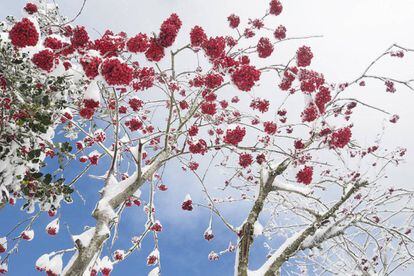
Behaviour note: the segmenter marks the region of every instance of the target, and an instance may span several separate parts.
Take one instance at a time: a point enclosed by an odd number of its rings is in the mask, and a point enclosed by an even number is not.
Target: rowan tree
[[[27,220],[20,222],[9,232],[0,234],[0,275],[14,268],[8,264],[26,241],[36,238],[32,227],[44,212],[52,218],[44,230],[51,236],[67,234],[59,230],[65,217],[60,211],[61,204],[72,203],[72,209],[81,203],[82,179],[93,177],[103,185],[93,188],[100,198],[91,213],[95,225],[86,225],[83,233],[72,236],[73,244],[63,244],[61,250],[53,251],[46,247],[34,267],[50,275],[108,275],[124,260],[140,247],[144,239],[152,239],[154,248],[145,261],[153,268],[149,275],[161,275],[161,252],[158,241],[166,231],[157,217],[157,210],[164,207],[157,204],[157,193],[168,192],[169,180],[162,177],[166,163],[184,171],[199,187],[205,201],[193,201],[190,194],[178,203],[184,213],[206,209],[211,212],[203,238],[211,242],[212,252],[206,257],[217,262],[222,254],[233,254],[235,261],[235,275],[277,275],[285,271],[290,274],[389,275],[412,265],[414,248],[411,233],[414,215],[412,205],[413,191],[387,184],[387,170],[401,162],[407,151],[403,148],[388,149],[381,142],[381,134],[398,122],[399,117],[349,94],[351,86],[369,91],[369,83],[384,83],[384,94],[413,89],[412,81],[376,75],[371,70],[386,57],[410,58],[414,50],[394,44],[372,61],[356,79],[341,83],[325,79],[324,74],[312,68],[312,61],[317,58],[305,42],[318,36],[293,36],[284,25],[273,26],[267,22],[284,11],[282,1],[272,0],[261,18],[247,20],[234,14],[228,15],[228,36],[218,36],[206,33],[202,26],[193,26],[184,45],[176,45],[175,41],[183,23],[175,12],[161,22],[160,29],[150,33],[115,33],[109,30],[97,38],[88,32],[89,27],[76,25],[76,20],[63,17],[53,1],[41,0],[25,5],[23,18],[8,17],[0,26],[0,96],[1,118],[0,152],[1,206],[18,204],[29,214]],[[113,249],[109,255],[102,252],[106,244],[116,245],[122,214],[126,208],[143,207],[146,222],[133,239],[130,247]],[[358,117],[368,110],[374,110],[385,126],[364,140],[353,136],[353,130],[358,127]],[[269,239],[267,246],[268,257],[257,271],[249,267],[250,255],[255,254],[251,244],[261,235]],[[234,237],[227,248],[213,250],[215,238],[213,223],[223,223]],[[221,212],[229,205],[244,204],[245,220],[239,225]],[[284,64],[272,62],[279,49],[294,39],[304,44],[284,58]],[[207,176],[222,172],[222,183],[216,183],[213,193]],[[260,84],[267,79],[273,83],[274,91],[262,91]],[[99,166],[106,172],[102,176],[94,175],[89,171]],[[73,178],[67,177],[80,163],[81,167]],[[282,244],[273,245],[271,239],[283,239]],[[68,263],[62,261],[63,255],[71,255]],[[140,192],[146,186],[148,197]]]

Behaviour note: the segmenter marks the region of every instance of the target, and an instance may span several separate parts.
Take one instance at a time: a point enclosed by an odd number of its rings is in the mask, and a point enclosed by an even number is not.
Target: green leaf
[[[51,183],[52,178],[51,174],[46,174],[44,177],[44,181],[43,182],[48,185],[49,184]]]

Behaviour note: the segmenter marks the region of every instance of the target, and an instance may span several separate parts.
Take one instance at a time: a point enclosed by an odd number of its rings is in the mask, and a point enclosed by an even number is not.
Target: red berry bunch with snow
[[[182,203],[181,208],[184,210],[188,211],[192,211],[193,209],[193,205],[192,205],[193,203],[191,198],[189,194],[187,194],[183,202]]]
[[[50,222],[46,227],[46,231],[49,235],[54,236],[58,234],[59,230],[59,218],[56,218],[56,219]]]

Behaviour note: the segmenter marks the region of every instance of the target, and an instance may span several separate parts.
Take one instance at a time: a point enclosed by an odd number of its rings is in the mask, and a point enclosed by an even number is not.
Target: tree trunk
[[[273,189],[273,183],[276,177],[281,174],[286,170],[287,166],[283,161],[277,168],[277,169],[269,173],[268,177],[264,183],[261,179],[259,194],[248,216],[247,221],[243,225],[240,234],[239,233],[240,238],[238,254],[237,275],[240,276],[247,276],[248,266],[249,260],[250,248],[253,242],[254,238],[254,225],[257,221],[259,216],[263,209],[264,204],[268,195]]]
[[[239,249],[238,254],[239,252],[238,261],[239,259],[238,266],[238,276],[247,276],[248,264],[249,259],[250,247],[253,242],[254,226],[263,208],[265,201],[270,190],[265,187],[261,187],[258,197],[255,202],[250,212],[247,220],[242,227],[240,235]]]
[[[95,232],[88,246],[84,247],[80,244],[80,241],[75,241],[78,250],[78,254],[74,262],[70,266],[64,276],[81,276],[87,270],[94,258],[101,250],[105,241],[109,238],[110,234],[109,224],[110,224],[112,218],[108,217],[107,211],[98,209],[100,203],[98,203],[93,213],[93,217],[95,218],[96,222]],[[112,196],[107,203],[114,211],[126,200],[131,196],[159,169],[170,153],[168,150],[164,150],[156,157],[148,169],[144,172],[138,171],[136,180],[124,190],[118,194]],[[107,196],[104,191],[100,201]]]

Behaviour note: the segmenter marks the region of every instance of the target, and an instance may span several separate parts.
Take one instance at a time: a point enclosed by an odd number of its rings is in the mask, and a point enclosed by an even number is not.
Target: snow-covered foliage
[[[64,184],[64,179],[40,172],[47,158],[57,158],[63,163],[65,159],[70,158],[70,143],[54,143],[53,139],[57,126],[68,116],[67,104],[79,97],[85,80],[74,78],[72,69],[64,70],[63,66],[64,60],[55,60],[53,67],[48,71],[39,68],[33,61],[36,54],[46,49],[45,44],[45,39],[59,35],[59,27],[50,28],[51,21],[58,22],[60,18],[54,8],[39,3],[37,13],[28,16],[23,20],[10,17],[0,23],[0,50],[2,54],[0,66],[1,116],[0,155],[0,201],[14,204],[17,199],[23,198],[28,202],[25,206],[32,212],[34,203],[39,203],[44,210],[57,209],[62,199],[70,200],[71,188]],[[22,47],[17,40],[24,40],[24,37],[10,35],[19,31],[12,32],[17,25],[23,22],[27,25],[21,25],[22,29],[33,26],[33,33],[37,35],[29,45]]]

